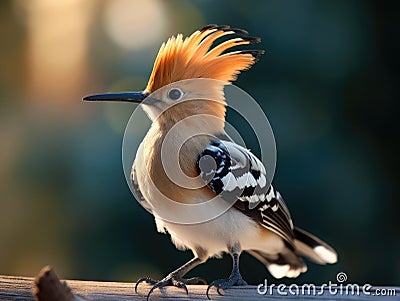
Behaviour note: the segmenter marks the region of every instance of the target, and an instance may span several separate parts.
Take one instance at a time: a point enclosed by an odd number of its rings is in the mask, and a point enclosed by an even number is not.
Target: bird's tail
[[[294,243],[295,249],[293,252],[292,248],[286,247],[278,254],[272,255],[259,250],[248,250],[247,252],[262,262],[267,268],[271,274],[271,275],[277,278],[287,277],[294,278],[300,275],[299,274],[307,271],[307,267],[306,265],[300,256],[303,256],[314,262],[319,264],[334,263],[337,261],[337,254],[333,248],[315,236],[299,228],[294,228],[294,236],[295,238]]]
[[[269,254],[259,250],[247,250],[248,253],[256,258],[264,264],[267,268],[273,277],[278,278],[287,277],[294,278],[300,275],[299,274],[307,271],[307,267],[303,260],[295,253],[290,249],[286,247],[281,253],[273,255]]]
[[[332,264],[337,262],[337,254],[335,250],[330,246],[315,236],[299,228],[295,227],[294,232],[296,253],[307,258],[312,261],[319,264]]]

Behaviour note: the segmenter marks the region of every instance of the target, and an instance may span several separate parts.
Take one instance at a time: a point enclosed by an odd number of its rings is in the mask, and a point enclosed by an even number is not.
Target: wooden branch
[[[142,300],[146,300],[146,295],[151,286],[142,283],[139,288],[139,295],[134,292],[134,283],[84,281],[70,280],[61,282],[53,270],[46,266],[38,275],[36,279],[23,277],[0,276],[0,300],[4,301],[13,300],[35,300],[35,295],[37,301],[67,301],[100,300],[115,301],[120,300],[125,301]],[[356,300],[375,301],[379,300],[390,301],[400,300],[400,287],[394,288],[384,287],[385,290],[394,289],[395,296],[375,296],[376,289],[383,289],[375,287],[370,290],[371,295],[332,295],[327,288],[323,289],[323,294],[315,296],[311,295],[302,295],[294,296],[290,294],[286,296],[280,295],[275,288],[272,297],[270,294],[264,295],[258,294],[256,286],[247,286],[243,287],[236,287],[224,291],[224,296],[219,296],[213,289],[210,295],[213,300],[247,300],[251,301],[260,300],[349,300]],[[208,301],[205,294],[207,286],[203,285],[189,285],[189,296],[181,289],[170,287],[160,290],[155,290],[149,300],[172,300],[176,301],[183,300]],[[320,292],[320,287],[318,287],[318,292]],[[284,291],[288,292],[288,288]]]

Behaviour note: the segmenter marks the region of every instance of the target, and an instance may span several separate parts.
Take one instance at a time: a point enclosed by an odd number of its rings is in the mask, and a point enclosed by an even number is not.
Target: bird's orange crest
[[[222,53],[235,46],[246,44],[250,44],[260,42],[259,38],[248,36],[247,32],[241,29],[236,29],[226,26],[208,25],[189,36],[184,39],[182,34],[169,38],[167,42],[162,44],[155,61],[154,66],[148,84],[146,88],[146,92],[150,93],[164,86],[180,80],[199,78],[207,78],[230,82],[234,81],[241,71],[249,69],[257,60],[260,55],[265,52],[261,50],[241,50]],[[231,38],[213,47],[212,44],[218,39],[227,35],[235,35],[236,37]]]

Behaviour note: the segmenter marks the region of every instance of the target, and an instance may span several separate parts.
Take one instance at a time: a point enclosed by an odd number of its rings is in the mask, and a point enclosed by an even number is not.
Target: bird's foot
[[[243,286],[247,285],[247,282],[243,280],[242,276],[240,275],[239,271],[233,271],[229,277],[230,278],[220,279],[216,280],[210,283],[211,284],[207,287],[206,294],[208,299],[212,299],[209,296],[209,290],[214,286],[217,290],[218,294],[222,296],[223,295],[220,290],[229,288],[233,286]]]
[[[197,277],[190,278],[188,279],[184,279],[178,275],[171,273],[163,279],[159,281],[146,277],[142,278],[138,280],[135,286],[135,291],[137,294],[137,289],[139,284],[143,282],[150,284],[152,287],[148,293],[147,296],[147,300],[148,300],[152,292],[157,288],[162,288],[168,286],[174,286],[179,288],[183,288],[186,292],[188,295],[188,290],[186,285],[199,284],[207,284],[205,280],[201,278]]]

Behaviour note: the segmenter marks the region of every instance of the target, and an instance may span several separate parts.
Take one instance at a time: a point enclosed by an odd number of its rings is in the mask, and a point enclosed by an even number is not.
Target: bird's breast
[[[189,204],[204,202],[214,197],[214,193],[208,188],[200,177],[197,168],[197,161],[198,155],[204,147],[204,139],[188,139],[184,140],[184,134],[180,133],[168,136],[158,129],[150,129],[138,150],[135,161],[136,176],[140,190],[148,202],[153,203],[163,203],[162,207],[167,206],[165,201],[172,201],[180,203]]]

